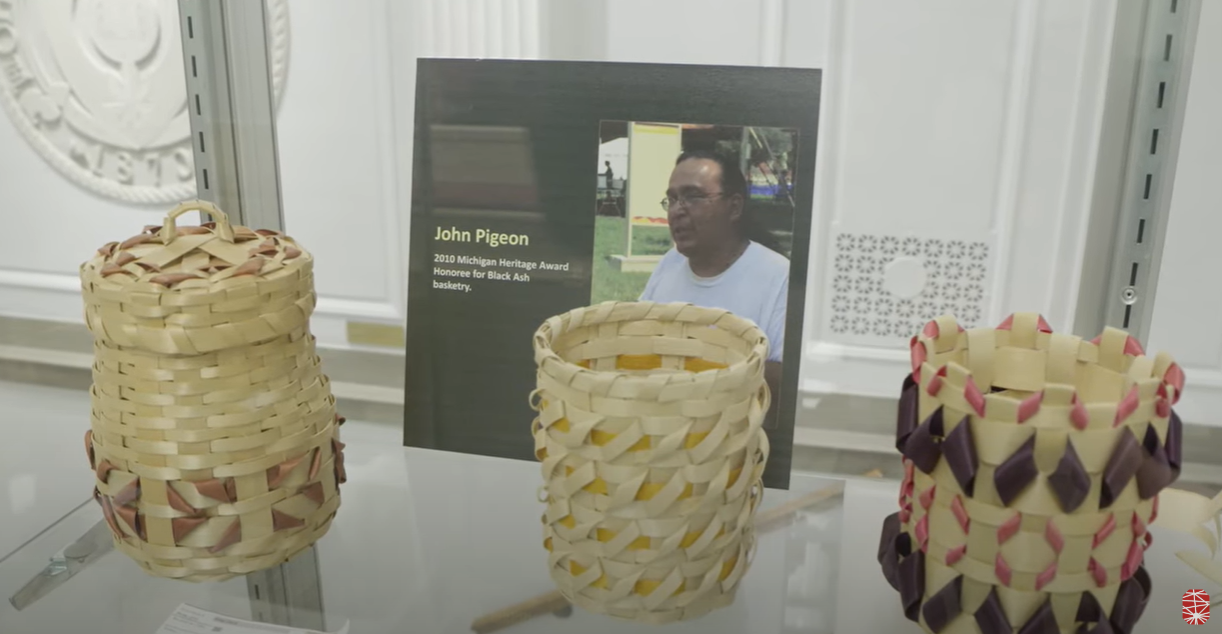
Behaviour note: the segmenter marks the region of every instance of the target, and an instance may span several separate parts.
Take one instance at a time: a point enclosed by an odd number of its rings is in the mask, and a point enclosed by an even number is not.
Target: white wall
[[[345,319],[401,323],[405,313],[404,282],[410,197],[413,106],[416,55],[509,57],[825,67],[807,328],[806,389],[893,395],[906,365],[906,337],[927,311],[954,310],[993,324],[1014,310],[1037,310],[1064,331],[1071,325],[1098,135],[1116,0],[1086,2],[931,0],[916,4],[902,0],[592,0],[575,4],[567,0],[363,0],[291,5],[292,46],[279,130],[288,230],[318,255],[319,314],[313,326],[323,345],[345,345]],[[51,171],[4,122],[0,123],[0,213],[17,230],[0,232],[0,313],[78,321],[75,266],[99,245],[157,220],[159,210],[114,204],[87,193]],[[982,276],[980,283],[957,282],[904,305],[881,303],[878,291],[836,299],[837,249],[848,244],[842,235],[869,236],[876,245],[885,238],[956,241],[982,259],[939,257],[944,274]],[[864,270],[848,273],[868,286],[884,281],[879,253],[865,260],[859,248],[850,256]]]
[[[402,323],[405,313],[403,226],[410,190],[399,189],[396,158],[403,152],[410,162],[411,145],[396,148],[395,126],[401,122],[410,128],[410,108],[405,119],[394,107],[387,2],[319,3],[291,6],[289,75],[279,114],[278,130],[286,224],[291,233],[312,251],[321,264],[317,268],[318,311],[313,327],[321,342],[344,345],[346,319]],[[158,224],[171,205],[144,206],[114,202],[73,184],[50,167],[15,130],[9,118],[0,114],[0,218],[6,226],[0,227],[0,314],[66,321],[82,321],[76,267],[104,243],[135,235],[145,224]]]
[[[1202,2],[1179,154],[1151,326],[1149,350],[1168,350],[1184,368],[1186,376],[1185,394],[1177,409],[1181,416],[1192,422],[1222,426],[1222,318],[1222,295],[1213,278],[1222,268],[1222,251],[1217,243],[1222,232],[1222,120],[1218,115],[1222,110],[1222,41],[1216,35],[1222,31],[1222,3]]]
[[[828,56],[834,75],[824,119],[818,199],[819,229],[811,279],[834,291],[841,233],[921,238],[927,262],[929,240],[967,242],[969,258],[940,257],[942,293],[931,284],[916,302],[908,330],[900,332],[898,319],[889,338],[856,336],[837,334],[826,293],[814,293],[809,340],[813,362],[807,366],[808,388],[893,395],[904,370],[907,346],[894,344],[898,335],[912,333],[921,320],[949,309],[977,325],[993,325],[1013,311],[1041,311],[1056,328],[1070,330],[1090,192],[1084,188],[1092,175],[1098,138],[1115,4],[1111,3],[957,2],[895,3],[887,12],[869,3],[844,3],[833,10],[833,37]],[[970,291],[983,295],[979,302],[953,299]]]

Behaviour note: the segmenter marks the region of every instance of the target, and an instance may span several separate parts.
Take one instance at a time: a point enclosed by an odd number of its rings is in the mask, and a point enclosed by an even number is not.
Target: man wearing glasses
[[[748,192],[746,179],[736,164],[723,155],[695,149],[680,155],[670,177],[666,198],[660,202],[668,214],[668,223],[674,247],[664,255],[653,272],[640,299],[657,302],[684,302],[707,307],[724,309],[755,322],[767,335],[770,345],[764,374],[774,398],[779,392],[787,301],[789,262],[785,256],[763,244],[771,244],[770,235],[760,229],[745,210]]]

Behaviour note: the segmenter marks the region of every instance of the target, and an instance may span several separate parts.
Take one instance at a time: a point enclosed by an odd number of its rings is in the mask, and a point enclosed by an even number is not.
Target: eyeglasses
[[[668,211],[672,207],[681,206],[684,208],[690,208],[694,205],[697,205],[711,199],[726,195],[722,192],[714,192],[716,193],[682,195],[675,197],[667,197],[660,201],[660,205],[663,210]]]

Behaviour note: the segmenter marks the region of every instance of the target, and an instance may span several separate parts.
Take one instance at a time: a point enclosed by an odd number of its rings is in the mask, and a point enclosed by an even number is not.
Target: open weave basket
[[[530,401],[539,414],[532,428],[545,484],[544,542],[553,579],[566,599],[590,611],[657,624],[691,618],[732,602],[738,582],[748,569],[754,546],[752,519],[762,495],[762,478],[769,446],[761,425],[770,400],[762,373],[767,355],[767,338],[753,323],[724,311],[682,304],[606,303],[550,318],[533,337],[539,384]]]
[[[998,634],[1047,632],[1128,634],[1142,613],[1151,589],[1142,561],[1152,538],[1147,529],[1157,514],[1159,491],[1174,481],[1180,470],[1182,426],[1171,407],[1183,390],[1183,373],[1167,354],[1147,358],[1135,338],[1111,328],[1092,341],[1054,333],[1038,314],[1016,314],[996,328],[962,330],[951,316],[932,321],[911,344],[913,373],[905,381],[899,408],[897,442],[907,471],[900,492],[900,511],[885,521],[879,556],[886,577],[900,593],[905,614],[929,632]]]
[[[169,213],[163,227],[146,227],[144,232],[121,243],[108,243],[80,268],[86,320],[94,338],[91,430],[86,435],[87,456],[96,473],[96,495],[119,548],[152,574],[195,581],[219,580],[281,564],[325,534],[339,505],[338,485],[345,477],[334,402],[307,326],[315,302],[311,256],[291,239],[276,232],[230,226],[225,214],[211,204],[198,201],[182,204]],[[176,227],[175,218],[190,210],[207,211],[216,221],[199,227]]]

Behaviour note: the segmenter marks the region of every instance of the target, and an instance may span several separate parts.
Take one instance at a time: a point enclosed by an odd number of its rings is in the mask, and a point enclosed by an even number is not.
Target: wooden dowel
[[[488,634],[546,614],[553,613],[563,609],[570,604],[559,591],[552,591],[532,598],[522,602],[483,616],[473,622],[472,629],[476,634]]]
[[[472,623],[472,630],[477,634],[488,634],[537,617],[562,610],[569,604],[560,592],[554,590],[480,617]],[[755,520],[756,531],[762,533],[777,528],[799,511],[843,494],[843,486],[832,486],[820,489],[758,513]],[[875,469],[862,474],[866,477],[878,478],[882,476],[882,471]]]

